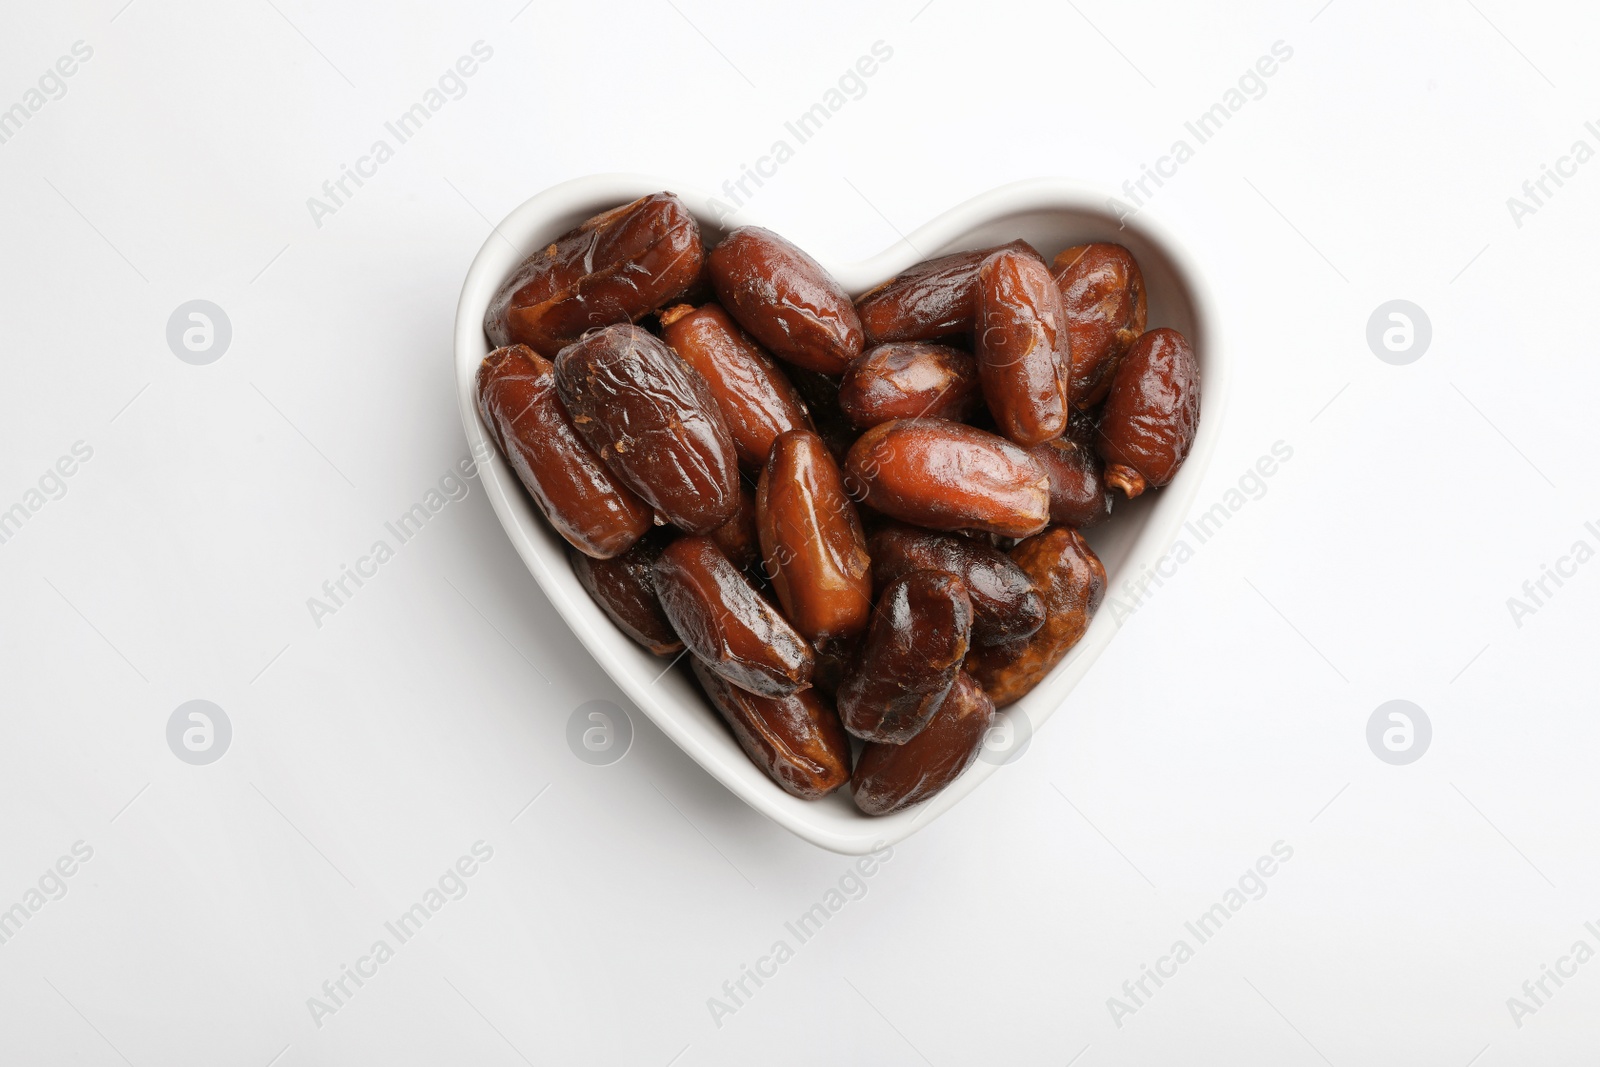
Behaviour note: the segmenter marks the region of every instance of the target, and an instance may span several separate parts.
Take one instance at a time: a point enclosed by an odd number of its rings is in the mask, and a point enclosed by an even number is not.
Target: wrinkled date
[[[806,410],[795,389],[773,360],[734,323],[720,305],[708,304],[696,310],[684,304],[666,310],[660,316],[665,342],[704,378],[730,432],[741,466],[754,469],[764,464],[774,439],[781,433],[809,426]]]
[[[524,343],[552,359],[560,349],[593,327],[632,322],[683,293],[701,273],[704,258],[699,226],[680,199],[670,193],[657,193],[593,217],[522,262],[489,303],[484,329],[493,345]]]
[[[1075,529],[1055,527],[1018,545],[1009,555],[1030,577],[1043,596],[1047,611],[1046,623],[1030,637],[1017,642],[974,649],[965,666],[1000,708],[1012,703],[1033,689],[1082,637],[1104,596],[1106,581],[1104,566]]]
[[[696,658],[692,666],[704,692],[725,719],[745,753],[785,791],[804,800],[816,800],[836,790],[850,778],[851,756],[848,738],[833,708],[812,688],[781,697],[759,696],[731,684]]]
[[[1200,388],[1198,363],[1186,339],[1174,329],[1160,328],[1141,335],[1120,364],[1100,418],[1096,446],[1106,465],[1104,481],[1134,498],[1151,486],[1165,486],[1174,477],[1193,444],[1199,420]]]
[[[855,427],[864,430],[889,420],[928,417],[962,421],[975,413],[982,401],[976,363],[971,355],[953,347],[927,342],[898,342],[879,345],[868,350],[847,369],[838,388],[838,404]]]
[[[1104,399],[1120,361],[1139,335],[1144,332],[1147,319],[1147,300],[1142,273],[1128,249],[1111,243],[1095,243],[1068,248],[1056,256],[1051,269],[1060,293],[1071,353],[1071,390],[1074,404],[1088,410]]]
[[[737,507],[738,469],[733,443],[704,379],[649,332],[628,324],[597,331],[564,349],[554,364],[558,393],[577,430],[617,476],[674,524],[691,533],[705,533],[726,521]]]
[[[558,398],[552,364],[527,347],[519,345],[492,351],[481,364],[475,379],[479,412],[492,437],[552,527],[585,555],[605,559],[625,551],[652,527],[651,508],[613,475],[575,430]]]
[[[976,540],[955,535],[934,533],[888,522],[873,533],[869,543],[874,588],[880,592],[897,579],[915,570],[939,570],[960,577],[966,585],[973,609],[972,642],[977,646],[1027,638],[1045,622],[1046,605],[1028,575],[1002,551]]]
[[[852,775],[852,796],[858,808],[865,814],[879,816],[893,813],[932,797],[960,776],[977,757],[995,716],[995,704],[971,675],[960,671],[941,705],[923,730],[902,745],[870,743],[864,747]]]
[[[982,261],[975,287],[974,351],[984,398],[1003,435],[1020,444],[1034,445],[1061,435],[1067,424],[1070,361],[1062,321],[1059,292],[1047,268],[1037,259],[1011,251],[1000,251]]]
[[[709,537],[685,535],[666,547],[657,561],[654,574],[656,591],[665,615],[687,647],[707,668],[736,686],[763,696],[783,696],[809,687],[815,657],[798,632],[757,591]]]
[[[1070,437],[1061,437],[1032,447],[1028,451],[1045,469],[1049,478],[1050,520],[1053,524],[1085,528],[1095,525],[1109,516],[1112,510],[1112,497],[1103,481],[1104,464],[1090,445]]]
[[[846,459],[847,485],[852,495],[879,512],[905,522],[935,530],[975,530],[1013,537],[1025,537],[1043,530],[1049,519],[1049,481],[1044,468],[1022,448],[1003,438],[964,424],[934,419],[898,420],[878,425],[859,437]]]
[[[989,255],[1004,250],[1031,257],[1042,262],[1042,258],[1027,242],[1018,240],[1002,246],[959,252],[921,262],[861,296],[856,305],[868,345],[887,342],[925,340],[972,332],[974,321],[974,290],[979,266]]]
[[[619,556],[599,561],[576,551],[569,553],[571,563],[580,583],[618,627],[632,639],[658,656],[680,652],[684,646],[664,612],[655,591],[654,565],[673,534],[666,528],[657,528]]]
[[[838,467],[821,438],[810,430],[794,430],[777,438],[759,481],[756,496],[757,524],[767,574],[786,616],[803,636],[818,645],[830,640],[851,637],[866,629],[872,610],[872,577],[863,529],[852,500],[845,493]]]
[[[879,599],[859,661],[848,671],[837,695],[837,708],[846,730],[865,740],[901,745],[919,733],[935,713],[955,679],[970,646],[973,609],[963,580],[951,574],[919,569],[889,584]]]
[[[848,296],[814,259],[780,236],[759,227],[740,227],[727,236],[709,255],[710,272],[719,300],[740,325],[777,358],[826,374],[840,374],[863,349],[862,325]]]

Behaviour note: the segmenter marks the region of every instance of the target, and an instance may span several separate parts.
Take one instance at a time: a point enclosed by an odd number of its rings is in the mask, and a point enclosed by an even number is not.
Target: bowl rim
[[[852,818],[848,831],[829,824],[815,804],[791,797],[758,771],[760,788],[751,787],[753,763],[734,745],[743,766],[730,766],[725,750],[714,750],[680,716],[677,701],[652,684],[644,685],[612,655],[619,643],[632,644],[593,603],[578,606],[553,568],[560,566],[571,577],[565,549],[550,555],[520,528],[531,505],[515,474],[498,453],[478,415],[474,384],[477,367],[490,347],[481,327],[487,303],[512,268],[540,245],[565,231],[571,220],[662,190],[675,190],[703,226],[722,231],[728,224],[705,209],[713,199],[693,186],[651,175],[620,172],[581,176],[553,185],[518,205],[488,234],[468,270],[457,306],[453,343],[459,411],[480,481],[506,535],[556,611],[609,677],[680,748],[745,803],[811,844],[842,854],[862,855],[903,840],[958,804],[1004,763],[976,760],[960,778],[928,801],[888,816]],[[1186,239],[1148,207],[1120,218],[1107,190],[1070,179],[1043,177],[1010,183],[973,196],[936,216],[868,259],[834,265],[826,255],[813,254],[853,296],[923,258],[915,249],[942,250],[990,220],[1022,213],[1056,210],[1098,217],[1160,249],[1184,288],[1194,320],[1191,341],[1202,366],[1203,415],[1189,456],[1133,537],[1123,570],[1155,563],[1170,548],[1189,513],[1218,442],[1231,388],[1231,371],[1218,305]],[[1000,714],[1026,717],[1028,730],[1036,731],[1064,705],[1066,698],[1122,625],[1102,607],[1079,642],[1036,689]],[[742,209],[732,217],[741,224],[753,224]]]

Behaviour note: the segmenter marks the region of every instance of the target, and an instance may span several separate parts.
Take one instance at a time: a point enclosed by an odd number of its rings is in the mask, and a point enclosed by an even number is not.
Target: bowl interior
[[[700,693],[683,661],[672,667],[623,636],[579,585],[567,560],[568,546],[549,526],[490,442],[476,412],[473,378],[489,347],[481,327],[484,309],[501,282],[520,260],[596,212],[662,189],[674,189],[699,217],[708,246],[723,235],[706,198],[669,181],[637,175],[606,175],[574,180],[541,193],[514,210],[492,233],[469,271],[458,310],[455,338],[458,396],[464,427],[489,498],[519,554],[556,608],[620,688],[698,763],[747,803],[815,845],[855,855],[903,839],[955,804],[1003,764],[980,758],[959,781],[925,804],[887,817],[871,818],[858,813],[844,789],[820,802],[804,802],[786,794],[746,757],[723,722]],[[1085,535],[1108,569],[1108,594],[1165,553],[1183,520],[1212,451],[1227,385],[1208,293],[1180,243],[1143,213],[1121,228],[1102,196],[1071,183],[1041,180],[1000,188],[958,206],[867,261],[838,264],[822,249],[808,249],[854,296],[927,257],[1024,238],[1049,259],[1065,247],[1091,241],[1113,241],[1127,246],[1141,265],[1149,297],[1149,327],[1172,326],[1189,338],[1202,365],[1202,423],[1191,455],[1171,485],[1131,501],[1119,501],[1110,519]],[[1118,624],[1103,607],[1083,639],[1040,686],[1002,714],[1024,737],[1041,727],[1114,634]]]

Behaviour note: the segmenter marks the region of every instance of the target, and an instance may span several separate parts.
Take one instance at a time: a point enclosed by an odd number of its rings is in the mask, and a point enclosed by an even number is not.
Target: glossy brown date
[[[738,687],[763,696],[780,697],[809,687],[815,661],[811,649],[775,607],[765,600],[709,537],[691,535],[679,538],[665,548],[655,566],[656,591],[667,618],[690,651],[713,672]]]
[[[816,800],[836,790],[850,778],[851,754],[848,739],[833,708],[813,688],[781,697],[761,696],[732,685],[696,658],[692,666],[703,690],[730,727],[745,753],[785,791],[803,800]]]
[[[863,749],[852,775],[852,793],[855,804],[865,814],[876,816],[887,815],[931,798],[957,779],[976,759],[995,716],[995,704],[971,676],[962,670],[926,727],[903,745],[868,743]]]
[[[985,688],[998,708],[1011,704],[1033,689],[1082,637],[1104,596],[1106,580],[1104,566],[1075,529],[1056,527],[1021,543],[1011,551],[1010,556],[1031,578],[1045,600],[1048,615],[1042,628],[1023,641],[974,649],[964,668]]]
[[[1002,434],[1025,447],[1057,437],[1066,429],[1070,370],[1058,290],[1047,268],[1037,259],[1007,249],[985,259],[978,270],[974,300],[974,352],[984,399]]]
[[[862,526],[853,503],[844,490],[838,467],[819,434],[802,428],[777,437],[759,480],[756,496],[757,524],[767,574],[787,618],[813,644],[854,636],[866,629],[872,613],[872,575]]]
[[[580,583],[618,627],[628,636],[656,655],[669,655],[681,651],[684,646],[664,613],[655,591],[654,566],[661,552],[673,535],[667,528],[657,528],[619,556],[604,560],[596,560],[575,551],[569,553],[571,563]]]
[[[562,402],[580,434],[614,473],[674,525],[693,533],[705,533],[726,521],[737,507],[738,468],[733,441],[704,379],[653,335],[634,325],[619,325],[596,331],[564,349],[555,362],[556,385]]]
[[[1090,444],[1064,436],[1032,447],[1028,451],[1045,469],[1049,477],[1050,523],[1081,528],[1091,527],[1109,516],[1112,509],[1112,498],[1103,480],[1104,465]]]
[[[937,530],[975,530],[1021,538],[1039,532],[1047,524],[1049,513],[1049,482],[1044,468],[1022,448],[1003,438],[967,425],[936,419],[885,422],[867,431],[854,443],[846,459],[846,485],[852,496],[878,512],[911,524]]]
[[[552,364],[527,346],[517,345],[491,351],[479,368],[475,382],[479,412],[497,445],[551,526],[573,546],[586,555],[604,559],[624,552],[652,527],[652,508],[612,474],[576,431],[558,398]]]
[[[868,345],[900,341],[928,340],[971,332],[974,321],[974,288],[979,267],[988,256],[1004,249],[1043,260],[1026,241],[1017,240],[1005,245],[954,253],[919,263],[859,297],[857,308]]]
[[[772,231],[749,226],[736,229],[711,251],[709,258],[711,276],[721,304],[767,351],[785,361],[823,373],[840,374],[863,349],[863,334],[855,308],[841,286],[810,256]]]
[[[964,582],[953,574],[918,569],[889,584],[880,597],[860,657],[848,672],[837,694],[838,711],[847,732],[866,740],[898,745],[916,736],[938,709],[960,669],[969,649],[973,610]]]
[[[1103,401],[1120,361],[1147,324],[1147,299],[1142,272],[1128,249],[1112,243],[1095,243],[1068,248],[1056,256],[1051,269],[1060,293],[1071,352],[1073,404],[1086,410]]]
[[[855,427],[863,430],[890,420],[926,417],[963,421],[976,411],[981,401],[977,367],[971,355],[956,348],[929,342],[891,342],[870,348],[845,371],[838,390],[838,404]]]
[[[1104,481],[1132,498],[1151,486],[1164,486],[1172,480],[1192,446],[1198,425],[1201,398],[1198,361],[1186,339],[1174,329],[1162,328],[1143,334],[1130,349],[1116,372],[1099,421],[1095,448],[1106,463]]]
[[[492,298],[485,314],[485,332],[494,345],[525,343],[547,357],[555,357],[561,348],[594,327],[634,321],[686,291],[701,273],[704,257],[698,224],[679,198],[663,191],[595,216],[523,261]]]
[[[935,570],[959,576],[965,584],[973,607],[972,642],[977,646],[1027,638],[1046,621],[1045,603],[1026,573],[1002,551],[971,538],[930,532],[890,522],[875,530],[868,543],[874,588],[881,593],[890,583],[915,570]]]
[[[721,307],[714,303],[695,309],[683,304],[663,311],[660,317],[665,343],[706,380],[730,433],[741,465],[752,470],[764,464],[774,439],[783,432],[809,426],[806,410],[796,391],[777,364],[739,328]]]

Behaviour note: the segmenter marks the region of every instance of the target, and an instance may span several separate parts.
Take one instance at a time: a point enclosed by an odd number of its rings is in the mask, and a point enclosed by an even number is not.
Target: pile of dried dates
[[[815,800],[850,782],[855,805],[870,816],[891,813],[934,796],[972,764],[996,711],[1033,689],[1083,635],[1105,592],[1105,570],[1079,531],[1108,517],[1116,491],[1130,497],[1171,481],[1195,439],[1200,399],[1197,359],[1185,338],[1171,328],[1148,330],[1143,274],[1126,248],[1105,242],[1066,248],[1049,264],[1025,241],[946,255],[916,265],[854,300],[806,253],[765,228],[740,227],[707,251],[697,221],[673,193],[657,193],[595,216],[522,262],[489,304],[484,329],[495,346],[476,375],[479,409],[490,434],[554,529],[572,545],[572,564],[583,585],[622,631],[660,657],[688,651],[694,677],[750,757],[787,793]]]

